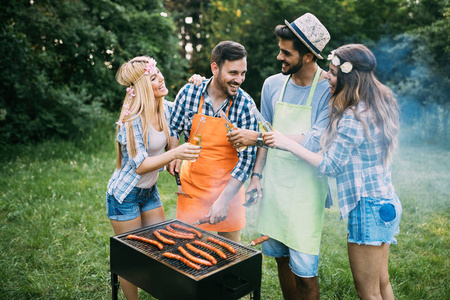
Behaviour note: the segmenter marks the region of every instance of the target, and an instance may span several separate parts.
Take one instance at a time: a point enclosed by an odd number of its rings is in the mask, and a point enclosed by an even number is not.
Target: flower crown
[[[127,90],[130,99],[133,99],[136,95],[134,94],[134,90],[133,86],[145,75],[150,75],[153,69],[156,65],[157,63],[155,59],[151,58],[150,59],[146,64],[144,68],[145,72],[133,83],[128,87],[127,86],[126,92]],[[122,106],[125,108],[124,115],[127,116],[131,113],[129,109],[129,105],[127,104]],[[120,127],[123,123],[122,119],[119,119],[119,121],[115,123]]]
[[[150,59],[146,64],[144,68],[145,72],[133,83],[128,87],[127,87],[126,91],[128,92],[130,98],[134,98],[135,96],[133,86],[145,75],[150,75],[154,67],[156,67],[157,62],[156,61],[155,59],[151,58]]]
[[[157,63],[155,59],[151,58],[150,59],[146,64],[144,68],[145,72],[133,83],[131,83],[131,87],[132,86],[138,82],[144,75],[148,75],[151,74],[152,68],[153,70],[154,66],[155,68]]]
[[[353,67],[353,66],[350,62],[346,62],[341,65],[341,63],[339,57],[335,55],[335,51],[337,50],[333,50],[328,56],[327,59],[330,60],[333,65],[340,67],[341,71],[344,73],[348,73],[352,71]]]

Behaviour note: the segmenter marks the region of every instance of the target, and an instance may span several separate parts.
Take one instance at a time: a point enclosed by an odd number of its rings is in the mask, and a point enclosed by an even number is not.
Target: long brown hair
[[[352,109],[356,119],[362,122],[367,138],[371,141],[368,126],[364,120],[368,121],[371,117],[382,134],[383,152],[383,160],[384,164],[390,162],[398,146],[399,116],[399,109],[397,101],[393,93],[389,88],[378,81],[374,74],[377,65],[375,56],[367,47],[361,44],[352,44],[342,46],[335,50],[334,55],[340,59],[341,66],[344,62],[350,62],[353,66],[352,70],[348,73],[344,73],[338,66],[336,90],[330,101],[330,122],[323,134],[321,139],[322,151],[328,150],[336,136],[337,128],[340,119],[347,109]],[[370,117],[362,119],[356,108],[362,99],[366,105],[365,115]]]
[[[140,56],[132,59],[121,66],[116,74],[116,78],[119,83],[124,86],[130,87],[134,89],[134,97],[130,97],[130,95],[127,91],[120,114],[120,119],[126,128],[127,140],[127,150],[131,158],[136,156],[136,147],[134,139],[134,135],[132,121],[137,118],[141,118],[143,129],[144,144],[147,150],[148,144],[148,137],[150,122],[156,115],[159,119],[159,125],[163,130],[169,143],[169,130],[165,119],[163,101],[162,99],[157,103],[152,89],[150,76],[144,75],[146,63],[149,63],[151,58],[147,56]],[[121,144],[117,142],[117,169],[121,169]],[[119,131],[120,125],[117,125],[117,132]]]

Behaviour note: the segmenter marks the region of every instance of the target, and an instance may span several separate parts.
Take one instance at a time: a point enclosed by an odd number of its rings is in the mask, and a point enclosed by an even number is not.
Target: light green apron
[[[264,187],[257,227],[259,232],[283,243],[293,249],[307,254],[318,255],[320,247],[322,226],[326,196],[328,191],[327,184],[327,177],[319,178],[317,169],[311,166],[290,152],[269,148],[265,167],[263,187]],[[306,105],[298,105],[282,102],[286,86],[290,76],[286,80],[276,106],[273,121],[273,127],[285,135],[298,135],[303,132],[311,130],[311,103],[321,70],[317,69]]]

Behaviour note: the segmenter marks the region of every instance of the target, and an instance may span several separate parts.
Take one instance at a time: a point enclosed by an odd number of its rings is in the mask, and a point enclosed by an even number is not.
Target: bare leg
[[[360,299],[380,300],[385,299],[394,299],[391,286],[389,282],[388,267],[389,245],[383,244],[380,246],[372,246],[360,245],[353,243],[348,243],[348,248],[349,260],[356,290]]]
[[[296,285],[298,293],[301,296],[297,299],[312,300],[317,300],[321,297],[320,296],[318,280],[318,276],[310,278],[299,277],[294,275],[296,280]]]
[[[383,260],[381,273],[380,280],[380,289],[383,300],[393,300],[395,299],[391,284],[390,283],[390,279],[388,269],[389,249],[389,245],[386,245],[388,251],[384,251],[384,255]]]
[[[284,299],[287,300],[299,299],[298,291],[296,287],[296,281],[295,276],[292,272],[289,266],[289,257],[274,258],[276,259],[278,270],[278,276],[283,295]]]
[[[142,227],[148,226],[151,225],[165,221],[165,216],[164,211],[162,206],[159,207],[142,213],[141,212],[142,222]]]
[[[289,257],[282,257],[280,258],[276,258],[278,269],[278,275],[284,299],[287,300],[295,300],[299,299],[310,300],[318,300],[320,295],[319,290],[318,277],[309,278],[301,277],[296,276],[291,270],[289,266]]]
[[[116,235],[129,231],[143,227],[142,226],[140,215],[138,218],[132,220],[126,221],[122,221],[110,220]],[[134,285],[121,277],[119,277],[121,288],[127,300],[134,300],[138,299],[138,288]]]

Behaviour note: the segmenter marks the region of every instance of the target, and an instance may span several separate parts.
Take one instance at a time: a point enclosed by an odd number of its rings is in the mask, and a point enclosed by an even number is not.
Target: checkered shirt
[[[142,123],[140,118],[135,118],[132,123],[137,155],[134,158],[130,159],[126,145],[127,145],[126,126],[129,126],[129,123],[122,125],[119,130],[117,137],[117,141],[121,144],[122,166],[120,170],[115,170],[108,184],[107,191],[108,194],[113,196],[121,203],[135,186],[138,182],[141,176],[136,173],[136,170],[148,155],[147,149],[150,148],[148,144],[146,148],[144,144]],[[164,114],[168,125],[169,123],[173,103],[164,99]],[[175,137],[174,132],[170,129],[170,134]]]
[[[339,121],[337,129],[337,135],[330,148],[323,156],[323,159],[319,166],[319,176],[323,174],[336,178],[341,219],[346,218],[351,211],[355,208],[362,197],[372,197],[386,199],[392,199],[394,195],[394,188],[391,181],[391,166],[384,167],[383,162],[383,153],[382,134],[379,128],[374,125],[373,118],[368,111],[364,112],[365,108],[364,102],[360,102],[357,109],[362,119],[369,127],[369,131],[372,141],[367,138],[364,131],[363,123],[355,118],[353,111],[354,107],[347,110]]]
[[[122,203],[125,198],[136,185],[141,176],[136,173],[136,170],[148,155],[146,148],[144,143],[142,122],[139,117],[130,122],[125,122],[119,129],[117,136],[117,140],[121,146],[121,156],[122,164],[121,168],[115,170],[108,184],[107,194],[114,196],[119,203]],[[136,149],[136,155],[134,158],[130,158],[127,148],[127,141],[129,138],[126,134],[126,126],[131,126],[133,126],[133,130]]]
[[[192,84],[185,85],[179,92],[174,102],[171,118],[171,129],[175,132],[178,139],[182,133],[186,142],[189,138],[193,117],[198,111],[202,94],[204,95],[204,103],[201,114],[209,116],[220,117],[218,113],[222,110],[226,112],[230,104],[230,99],[226,99],[217,112],[214,112],[211,102],[206,90],[208,85],[212,79],[211,77],[209,80],[205,81],[198,87]],[[243,89],[239,88],[237,95],[233,97],[233,101],[228,116],[231,122],[239,128],[248,129],[258,131],[257,120],[250,111],[251,107],[256,105],[253,100]],[[256,147],[248,147],[237,154],[239,159],[236,165],[232,171],[231,176],[243,182],[247,179],[252,170],[256,154]]]

